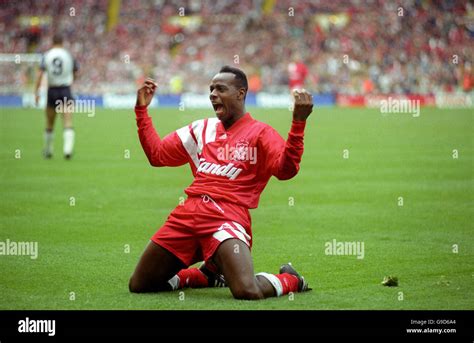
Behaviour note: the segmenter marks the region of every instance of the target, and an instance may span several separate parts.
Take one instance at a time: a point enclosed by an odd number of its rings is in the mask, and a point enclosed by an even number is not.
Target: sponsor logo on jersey
[[[226,165],[224,165],[208,162],[204,158],[200,158],[200,163],[197,172],[221,176],[224,176],[232,180],[236,179],[243,169],[235,167],[233,163],[229,163]]]

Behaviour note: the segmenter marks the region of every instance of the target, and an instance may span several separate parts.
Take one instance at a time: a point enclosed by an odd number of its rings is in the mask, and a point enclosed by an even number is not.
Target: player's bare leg
[[[303,277],[298,274],[290,264],[283,265],[280,269],[279,274],[260,273],[255,276],[250,250],[246,244],[237,239],[230,239],[223,242],[219,247],[214,256],[213,260],[223,272],[227,284],[231,290],[232,294],[236,299],[251,300],[256,300],[275,296],[279,296],[293,292],[301,292],[310,290]]]
[[[237,239],[228,239],[221,244],[214,255],[213,259],[219,268],[223,272],[225,280],[235,299],[255,300],[275,296],[276,294],[274,289],[270,282],[261,276],[256,277],[254,273],[253,263],[249,248],[245,243]]]
[[[63,125],[64,129],[63,134],[63,152],[64,156],[66,159],[70,159],[72,155],[74,147],[75,133],[73,128],[72,119],[72,113],[66,112],[65,111],[62,115],[63,121]]]
[[[152,241],[151,240],[141,257],[139,262],[129,282],[129,290],[134,293],[151,292],[168,291],[173,289],[168,281],[182,269],[186,267],[183,262],[170,252]]]
[[[55,109],[53,107],[47,106],[46,109],[46,126],[44,136],[44,145],[45,145],[43,153],[45,158],[51,158],[52,156],[53,150],[54,126],[56,115]]]

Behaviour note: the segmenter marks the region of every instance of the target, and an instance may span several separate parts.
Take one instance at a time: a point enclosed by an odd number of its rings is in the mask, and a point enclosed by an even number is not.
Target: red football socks
[[[278,274],[274,275],[278,278],[282,286],[282,293],[281,295],[287,294],[291,292],[297,292],[298,290],[298,283],[299,281],[297,277],[288,273],[284,273],[282,274]]]
[[[208,280],[206,276],[197,268],[190,268],[188,269],[183,269],[179,271],[177,275],[179,278],[179,284],[178,289],[187,288],[185,287],[195,288],[199,288],[208,287]]]

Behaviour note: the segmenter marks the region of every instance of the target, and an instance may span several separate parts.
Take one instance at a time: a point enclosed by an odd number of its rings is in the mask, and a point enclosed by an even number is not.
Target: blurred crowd
[[[75,92],[94,94],[134,92],[138,83],[149,75],[158,81],[161,93],[206,92],[210,78],[224,65],[232,65],[243,68],[249,77],[251,90],[275,92],[288,91],[288,65],[298,59],[308,67],[306,86],[314,92],[334,92],[348,94],[387,93],[417,93],[454,92],[471,91],[473,84],[472,64],[474,29],[474,6],[470,1],[360,0],[321,0],[317,1],[251,0],[234,1],[224,0],[187,1],[159,0],[144,1],[134,0],[121,0],[117,17],[107,0],[76,0],[20,1],[11,0],[2,3],[0,10],[0,54],[42,53],[51,47],[51,36],[58,31],[64,34],[67,47],[80,64],[80,74],[73,87]],[[1,92],[22,90],[32,83],[31,66],[11,65],[1,61]]]

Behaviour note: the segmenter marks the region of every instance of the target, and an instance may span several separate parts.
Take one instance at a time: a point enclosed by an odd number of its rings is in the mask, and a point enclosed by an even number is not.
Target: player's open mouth
[[[224,112],[224,106],[221,104],[213,104],[214,109],[217,115],[222,115]]]

